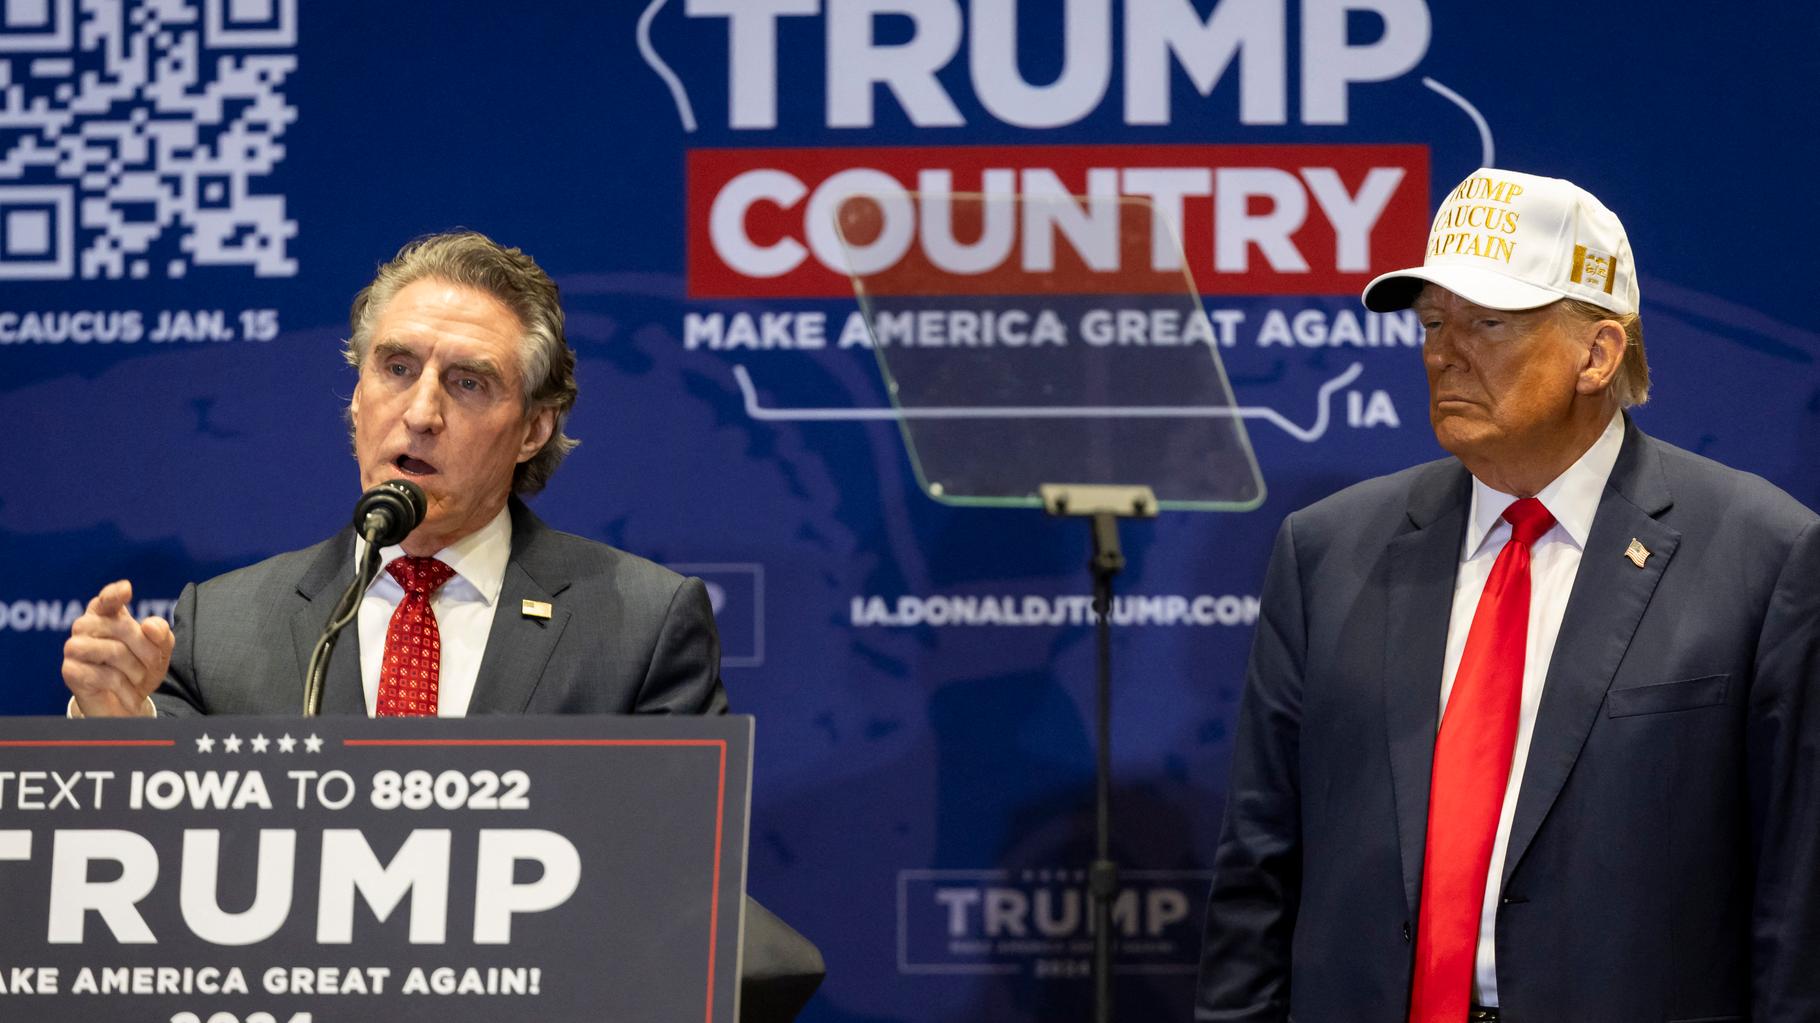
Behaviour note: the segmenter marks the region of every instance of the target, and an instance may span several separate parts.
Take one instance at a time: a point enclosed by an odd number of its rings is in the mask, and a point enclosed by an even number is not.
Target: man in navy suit
[[[1436,217],[1424,265],[1373,280],[1363,299],[1376,312],[1414,307],[1423,324],[1432,427],[1450,458],[1359,484],[1288,517],[1275,541],[1237,729],[1227,806],[1207,917],[1195,1019],[1205,1021],[1602,1023],[1645,1020],[1820,1020],[1820,532],[1815,514],[1768,483],[1644,436],[1626,411],[1648,396],[1634,261],[1620,221],[1591,195],[1566,181],[1482,168],[1449,194]]]

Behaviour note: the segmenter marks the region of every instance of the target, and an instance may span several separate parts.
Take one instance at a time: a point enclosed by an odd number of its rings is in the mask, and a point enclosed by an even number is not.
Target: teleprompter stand
[[[1264,501],[1263,480],[1209,322],[1169,216],[1142,197],[1041,196],[943,192],[858,195],[836,204],[833,219],[892,410],[804,410],[803,418],[894,418],[918,482],[928,497],[951,507],[1030,509],[1089,520],[1098,639],[1096,843],[1088,880],[1093,936],[1094,1021],[1108,1023],[1112,1016],[1112,907],[1119,892],[1119,872],[1110,855],[1111,765],[1110,750],[1112,585],[1126,563],[1120,547],[1119,519],[1156,517],[1159,511],[1247,511]],[[968,231],[990,233],[992,224],[1071,223],[1084,216],[1116,225],[1118,237],[1103,252],[1174,252],[1175,258],[1015,269],[1008,263],[987,273],[953,269],[926,259],[881,260],[878,239],[886,236],[886,212],[921,204],[940,206]]]
[[[1111,620],[1113,579],[1126,566],[1119,539],[1119,518],[1155,518],[1158,505],[1150,486],[1044,484],[1039,489],[1046,512],[1053,516],[1086,518],[1090,521],[1093,552],[1088,564],[1093,577],[1097,644],[1097,706],[1095,830],[1095,857],[1088,870],[1094,941],[1092,966],[1095,1023],[1110,1023],[1112,1016],[1112,905],[1118,890],[1118,869],[1110,854],[1111,800]]]

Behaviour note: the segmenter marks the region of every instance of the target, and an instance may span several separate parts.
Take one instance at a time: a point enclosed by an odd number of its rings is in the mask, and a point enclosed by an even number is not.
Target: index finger
[[[88,604],[88,611],[102,617],[114,617],[130,604],[133,596],[132,584],[127,580],[118,580],[104,586],[97,596]]]

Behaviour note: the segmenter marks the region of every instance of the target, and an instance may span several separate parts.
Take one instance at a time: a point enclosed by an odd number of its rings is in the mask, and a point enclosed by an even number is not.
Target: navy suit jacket
[[[1765,482],[1644,436],[1627,420],[1623,449],[1598,506],[1547,674],[1504,865],[1495,931],[1499,1002],[1506,1023],[1600,1023],[1673,1020],[1820,1020],[1820,531],[1815,514]],[[1196,1020],[1391,1023],[1407,1015],[1445,640],[1470,501],[1470,476],[1449,458],[1355,486],[1287,518],[1272,555],[1237,728],[1223,833],[1216,853],[1196,1009]],[[1623,555],[1634,538],[1651,552],[1640,569]]]
[[[512,549],[468,713],[724,713],[727,702],[719,677],[719,644],[704,584],[622,551],[549,528],[519,500],[511,499]],[[354,576],[354,535],[351,526],[328,540],[183,589],[173,616],[176,644],[168,678],[153,698],[160,714],[292,714],[301,712],[304,674],[314,645],[338,599]],[[340,636],[323,688],[324,714],[366,714],[357,631],[351,624]],[[548,620],[519,613],[525,599],[551,604]]]

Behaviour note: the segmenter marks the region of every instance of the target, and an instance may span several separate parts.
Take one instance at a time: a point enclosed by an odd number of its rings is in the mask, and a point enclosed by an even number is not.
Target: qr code
[[[0,0],[0,280],[182,277],[192,267],[243,267],[262,277],[295,276],[298,266],[288,249],[298,227],[286,214],[285,198],[263,187],[284,156],[283,135],[298,115],[281,92],[296,63],[296,19],[296,0]]]

